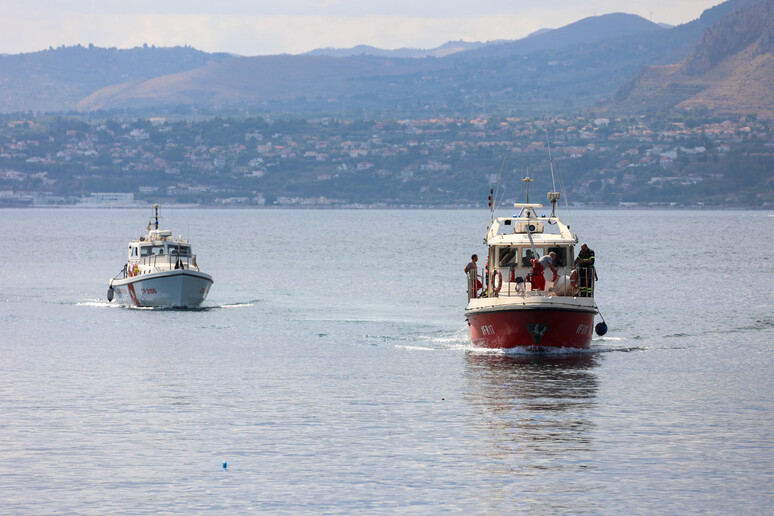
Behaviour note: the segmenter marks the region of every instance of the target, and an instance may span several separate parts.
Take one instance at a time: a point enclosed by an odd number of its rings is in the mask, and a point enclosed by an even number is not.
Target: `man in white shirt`
[[[540,262],[543,267],[545,273],[549,268],[553,273],[553,279],[550,281],[556,281],[558,277],[557,270],[554,265],[557,260],[557,256],[555,252],[550,252],[541,258],[540,257]]]

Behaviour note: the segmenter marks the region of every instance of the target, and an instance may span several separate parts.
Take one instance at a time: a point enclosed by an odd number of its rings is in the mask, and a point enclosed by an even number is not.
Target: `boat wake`
[[[409,350],[426,351],[434,351],[458,349],[468,343],[468,335],[466,329],[451,331],[445,330],[439,331],[434,335],[418,335],[410,339],[411,343],[405,343],[407,339],[401,339],[405,342],[397,345],[396,343],[396,348]]]
[[[553,347],[519,346],[512,348],[485,348],[473,345],[469,339],[467,328],[462,328],[453,332],[442,331],[435,335],[418,337],[414,345],[400,346],[407,349],[446,350],[460,351],[475,355],[514,356],[561,356],[592,355],[615,352],[645,351],[647,347],[626,345],[631,339],[624,337],[607,336],[603,337],[595,337],[588,349],[582,349],[571,347]],[[430,344],[423,347],[423,343]]]
[[[158,312],[171,311],[200,312],[204,312],[222,309],[235,309],[252,307],[261,302],[261,300],[256,299],[249,301],[197,306],[198,307],[141,307],[100,300],[89,300],[77,302],[74,305],[95,308],[116,308],[129,310],[148,311]]]
[[[254,306],[256,304],[261,302],[261,300],[252,300],[245,302],[238,302],[229,304],[215,305],[219,308],[229,309],[236,308],[245,308]]]
[[[382,337],[383,341],[396,340],[395,348],[416,351],[449,351],[460,352],[472,355],[489,356],[534,357],[559,357],[597,355],[606,353],[619,352],[646,351],[647,347],[626,345],[631,339],[624,337],[595,337],[588,349],[582,349],[570,347],[550,347],[522,346],[507,349],[501,348],[486,348],[475,346],[470,342],[467,326],[456,330],[441,330],[431,335],[421,334],[411,338]]]
[[[95,307],[102,308],[121,308],[122,306],[117,304],[105,301],[87,301],[83,302],[78,302],[74,304],[77,306]]]
[[[593,355],[600,352],[593,348],[583,349],[568,347],[549,347],[527,346],[519,346],[512,348],[505,349],[501,348],[490,349],[471,346],[469,351],[473,354],[482,355],[495,355],[524,357],[533,356],[542,356],[546,357],[551,356],[582,356]]]
[[[418,339],[437,344],[446,345],[455,345],[466,344],[468,341],[468,333],[466,327],[452,332],[446,331],[438,332],[438,335],[428,336],[420,336]]]

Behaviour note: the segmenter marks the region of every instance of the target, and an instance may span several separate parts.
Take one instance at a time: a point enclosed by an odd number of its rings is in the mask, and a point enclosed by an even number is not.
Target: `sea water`
[[[135,309],[106,302],[107,281],[125,264],[128,241],[143,234],[151,210],[0,210],[0,514],[220,513],[321,514],[685,513],[769,514],[774,500],[774,384],[772,380],[774,333],[774,217],[763,211],[573,211],[571,225],[597,254],[597,302],[610,331],[585,352],[540,354],[478,350],[469,345],[465,320],[465,265],[472,253],[485,254],[482,241],[489,217],[485,210],[182,210],[162,207],[163,225],[192,242],[200,267],[216,281],[202,310]]]

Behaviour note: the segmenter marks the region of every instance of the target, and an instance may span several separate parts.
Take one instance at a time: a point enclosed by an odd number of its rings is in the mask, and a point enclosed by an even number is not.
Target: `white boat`
[[[154,204],[154,214],[147,227],[147,234],[129,243],[128,250],[128,260],[122,271],[110,280],[107,295],[108,301],[115,299],[117,303],[145,307],[199,307],[205,299],[213,283],[212,277],[199,269],[196,256],[192,251],[191,243],[181,238],[173,239],[171,230],[159,230],[159,204]]]
[[[594,298],[595,277],[593,252],[584,245],[584,250],[576,254],[575,248],[579,240],[571,228],[560,220],[555,209],[559,192],[549,192],[548,197],[552,204],[551,215],[539,215],[543,208],[542,204],[528,202],[514,204],[519,211],[511,217],[492,217],[484,241],[488,249],[487,265],[484,269],[468,270],[468,303],[465,312],[472,344],[479,347],[494,348],[524,347],[532,349],[589,348],[594,327],[594,318],[598,311]],[[538,263],[540,258],[548,255],[552,256],[550,267],[556,270],[546,270]],[[604,321],[596,326],[597,333],[603,335],[607,330]]]

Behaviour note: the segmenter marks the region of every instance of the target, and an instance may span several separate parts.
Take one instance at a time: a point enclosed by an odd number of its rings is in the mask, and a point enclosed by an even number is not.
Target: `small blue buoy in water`
[[[604,321],[599,323],[595,326],[595,330],[598,336],[603,336],[606,334],[608,328],[607,327],[606,323]]]
[[[227,468],[227,462],[223,462],[223,469],[226,470]]]

